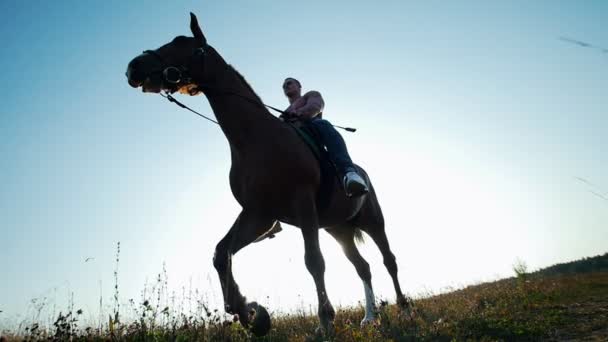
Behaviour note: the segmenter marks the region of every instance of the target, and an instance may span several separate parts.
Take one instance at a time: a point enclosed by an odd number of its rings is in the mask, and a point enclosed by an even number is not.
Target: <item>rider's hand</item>
[[[280,117],[284,120],[282,121],[290,122],[298,121],[299,117],[294,111],[287,111],[289,112],[284,112]]]

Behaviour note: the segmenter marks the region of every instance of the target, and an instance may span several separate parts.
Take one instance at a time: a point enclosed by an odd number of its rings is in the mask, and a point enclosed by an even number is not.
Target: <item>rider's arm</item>
[[[302,119],[307,120],[313,118],[323,111],[324,106],[324,102],[321,94],[317,91],[311,91],[305,94],[306,100],[306,104],[296,110],[296,114]]]

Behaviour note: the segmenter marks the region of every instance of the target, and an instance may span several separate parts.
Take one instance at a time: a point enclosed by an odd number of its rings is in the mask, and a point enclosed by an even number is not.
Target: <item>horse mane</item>
[[[228,69],[234,72],[237,77],[245,87],[245,88],[249,90],[253,96],[254,99],[257,100],[264,109],[264,111],[271,115],[272,115],[266,108],[263,104],[262,100],[253,89],[241,73],[237,70],[232,65],[228,64]]]

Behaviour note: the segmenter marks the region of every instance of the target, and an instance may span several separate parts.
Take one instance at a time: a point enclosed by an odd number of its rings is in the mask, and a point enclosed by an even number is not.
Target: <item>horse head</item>
[[[127,67],[126,75],[129,85],[135,88],[141,87],[143,92],[159,93],[165,91],[172,93],[177,91],[191,95],[196,95],[201,92],[204,84],[212,84],[216,76],[217,72],[221,66],[226,64],[222,57],[208,44],[195,15],[190,12],[190,27],[193,37],[178,36],[168,43],[154,50],[147,50],[130,61]]]

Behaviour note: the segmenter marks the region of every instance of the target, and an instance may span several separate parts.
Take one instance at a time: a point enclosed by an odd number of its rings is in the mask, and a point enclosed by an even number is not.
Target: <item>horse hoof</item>
[[[325,340],[325,338],[332,337],[336,335],[335,327],[333,323],[333,322],[330,321],[324,325],[322,324],[318,326],[315,330],[315,338],[317,339],[321,339]]]
[[[261,305],[256,302],[252,302],[247,305],[247,309],[249,313],[250,317],[250,331],[256,336],[264,336],[270,331],[271,327],[271,320],[269,315],[266,309]]]
[[[407,297],[402,297],[398,299],[397,303],[400,309],[401,309],[401,313],[407,317],[407,318],[412,319],[416,316],[416,311],[414,303],[412,299]]]
[[[326,329],[321,326],[319,326],[315,329],[314,334],[315,335],[311,337],[310,341],[320,341],[318,340],[324,341],[327,336]]]
[[[404,296],[397,298],[397,303],[399,307],[403,310],[407,310],[412,308],[414,303],[413,304],[413,300]]]
[[[367,326],[374,325],[376,321],[376,318],[374,317],[370,317],[372,318],[364,318],[360,323],[360,327],[363,328]]]

